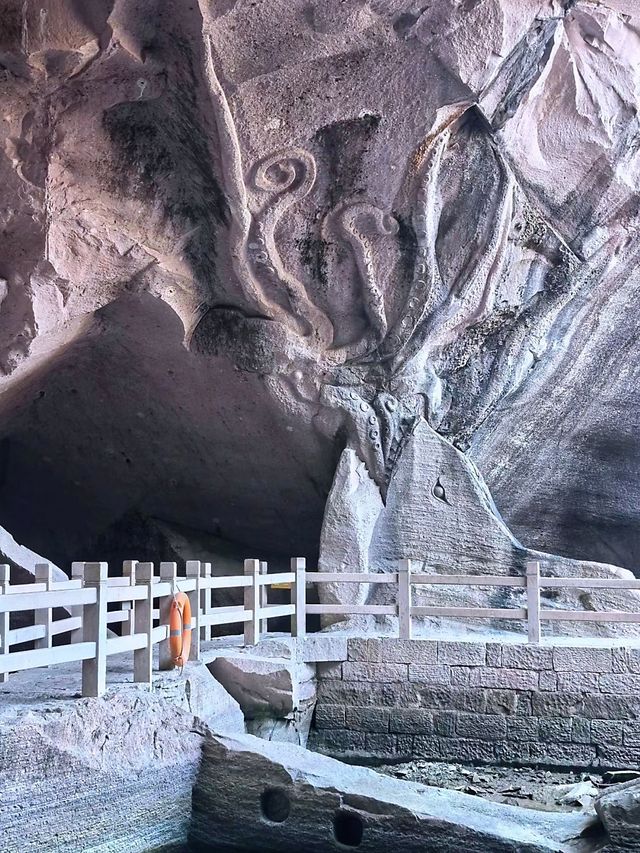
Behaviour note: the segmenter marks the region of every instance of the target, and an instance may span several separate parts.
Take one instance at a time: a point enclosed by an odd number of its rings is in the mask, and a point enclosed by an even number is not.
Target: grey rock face
[[[638,849],[640,845],[640,785],[635,781],[630,781],[616,786],[606,791],[597,798],[595,804],[596,811],[605,827],[611,842],[611,850],[630,851]]]
[[[232,4],[218,0],[94,4],[5,2],[6,24],[0,37],[2,117],[0,175],[8,202],[0,213],[0,312],[2,521],[19,539],[63,562],[92,549],[132,510],[260,549],[313,554],[339,454],[350,448],[336,483],[364,464],[382,502],[393,502],[394,480],[422,419],[474,459],[524,545],[633,567],[636,523],[635,360],[638,231],[638,98],[635,74],[639,22],[633,3],[490,0],[477,4],[440,0],[422,9],[401,1]],[[360,478],[366,500],[349,508],[346,493],[326,511],[322,563],[337,570],[346,560],[344,545],[328,533],[342,511],[353,531],[357,561],[362,562],[377,499],[372,485]],[[466,554],[488,550],[472,509],[455,521]],[[459,481],[429,487],[453,494],[470,486],[465,472]],[[495,559],[508,562],[509,534],[502,532]],[[380,550],[395,537],[380,529]]]
[[[353,571],[370,566],[376,571],[396,572],[399,558],[414,559],[413,570],[426,573],[524,575],[526,560],[539,559],[545,576],[631,578],[633,574],[616,566],[579,561],[526,549],[513,535],[503,521],[480,473],[464,454],[420,419],[415,425],[400,454],[386,492],[385,504],[365,467],[350,448],[343,452],[327,507],[321,542],[321,569],[338,571],[336,584],[319,587],[321,599],[327,603],[350,603],[357,589],[358,603],[389,603],[395,600],[395,586],[339,584],[339,571]],[[524,590],[475,587],[416,587],[414,594],[415,604],[462,606],[525,607]],[[635,592],[598,590],[542,590],[544,608],[637,611],[639,602]],[[637,626],[571,623],[571,634],[637,634]],[[465,626],[492,626],[522,632],[521,623],[466,620]],[[552,622],[545,626],[546,633],[567,633],[567,624]],[[379,630],[390,620],[378,617]],[[374,627],[373,617],[360,621]],[[354,507],[351,515],[343,509],[345,504]]]
[[[365,768],[352,767],[288,744],[274,744],[247,735],[238,737],[210,737],[204,742],[203,761],[194,794],[194,814],[191,840],[207,844],[212,837],[223,850],[327,851],[359,846],[372,851],[388,850],[390,835],[402,850],[442,853],[459,849],[461,843],[469,851],[500,853],[541,853],[549,851],[589,851],[590,845],[581,837],[595,821],[591,816],[546,814],[496,804],[463,794],[390,779]]]
[[[239,703],[247,723],[247,731],[270,740],[285,740],[302,745],[306,744],[315,702],[316,691],[315,680],[315,666],[286,658],[262,657],[248,650],[244,653],[227,653],[215,658],[208,666],[216,681]]]
[[[83,700],[65,705],[55,704],[22,713],[20,720],[1,720],[0,754],[1,824],[4,850],[8,853],[91,850],[112,853],[126,849],[135,853],[186,841],[189,824],[191,790],[197,774],[204,724],[172,705],[135,690],[95,700]]]

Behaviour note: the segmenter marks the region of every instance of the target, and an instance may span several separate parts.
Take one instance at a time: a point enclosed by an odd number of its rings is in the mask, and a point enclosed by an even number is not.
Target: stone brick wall
[[[530,646],[523,644],[384,639],[349,639],[346,662],[318,665],[318,698],[310,747],[337,757],[378,761],[422,759],[477,763],[511,763],[580,768],[640,768],[640,648],[638,644],[611,648],[581,640],[574,644]]]

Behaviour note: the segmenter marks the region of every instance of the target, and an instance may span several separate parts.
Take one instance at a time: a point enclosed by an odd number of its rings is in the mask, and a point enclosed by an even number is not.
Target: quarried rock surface
[[[388,851],[391,844],[401,850],[442,853],[464,849],[478,853],[549,853],[553,851],[594,851],[598,848],[588,840],[589,830],[598,823],[594,816],[546,814],[491,803],[468,795],[391,779],[368,769],[349,766],[289,744],[274,743],[248,736],[207,737],[203,746],[203,759],[193,798],[194,815],[190,839],[205,850],[213,848],[228,851],[328,851],[359,847],[368,851]]]
[[[47,706],[17,709],[15,718],[0,718],[0,817],[3,850],[7,853],[26,853],[91,850],[101,853],[139,853],[186,841],[190,822],[191,792],[197,775],[205,723],[166,702],[134,689],[110,694],[99,700],[79,700],[69,703],[52,702]]]
[[[249,732],[269,740],[289,741],[304,746],[306,744],[316,699],[316,669],[314,665],[290,658],[267,656],[251,649],[247,649],[242,652],[222,652],[207,666],[216,680],[240,704]]]
[[[632,851],[640,849],[640,784],[636,781],[629,781],[606,791],[595,801],[595,808],[608,834],[611,844],[606,850],[606,853],[614,853],[614,851]]]
[[[396,601],[396,586],[339,583],[339,573],[371,569],[378,572],[396,572],[400,558],[413,559],[413,571],[440,574],[524,576],[527,560],[540,560],[542,574],[551,577],[633,578],[632,572],[615,566],[571,559],[528,549],[518,541],[505,524],[479,471],[457,447],[433,430],[422,417],[414,423],[398,456],[383,502],[372,478],[352,448],[343,451],[327,506],[321,540],[320,570],[337,572],[336,584],[318,586],[323,603],[390,603]],[[413,604],[505,608],[526,606],[525,590],[511,588],[415,586]],[[542,589],[542,606],[547,609],[640,611],[640,595],[636,592],[585,588],[573,590]],[[546,634],[596,635],[638,634],[639,625],[621,624],[550,622],[542,626]],[[350,622],[383,630],[390,617],[357,617]],[[503,629],[522,632],[521,622],[484,620],[484,626],[496,625]],[[447,620],[427,619],[421,629],[418,618],[414,627],[418,633]],[[482,626],[482,620],[466,620],[459,630]]]

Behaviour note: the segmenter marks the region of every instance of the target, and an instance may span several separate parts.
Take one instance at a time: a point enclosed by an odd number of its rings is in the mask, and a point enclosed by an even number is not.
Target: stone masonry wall
[[[344,759],[378,761],[421,759],[474,763],[529,764],[553,767],[640,769],[640,646],[620,645],[610,648],[583,640],[567,645],[435,641],[374,638],[348,640],[348,659],[342,663],[318,665],[318,697],[311,748]]]

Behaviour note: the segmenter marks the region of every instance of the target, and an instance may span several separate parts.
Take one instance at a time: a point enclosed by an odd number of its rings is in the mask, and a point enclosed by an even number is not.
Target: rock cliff
[[[263,552],[314,554],[324,516],[323,560],[326,567],[342,545],[330,537],[334,497],[352,525],[363,565],[407,549],[430,565],[457,570],[484,547],[474,522],[479,506],[457,501],[477,468],[473,498],[490,511],[507,549],[528,548],[635,569],[637,562],[637,440],[638,128],[640,21],[636,4],[619,0],[439,0],[426,6],[407,0],[271,0],[143,0],[0,0],[0,35],[0,300],[0,487],[1,521],[19,540],[62,564],[92,553],[129,519],[158,519]],[[391,508],[408,465],[425,472],[431,457],[416,437],[427,430],[441,457],[454,447],[465,461],[430,472],[420,485],[431,497],[422,532],[413,532],[419,512],[400,524]],[[366,508],[330,489],[342,452],[354,455]],[[372,531],[381,514],[392,518],[384,530]]]

